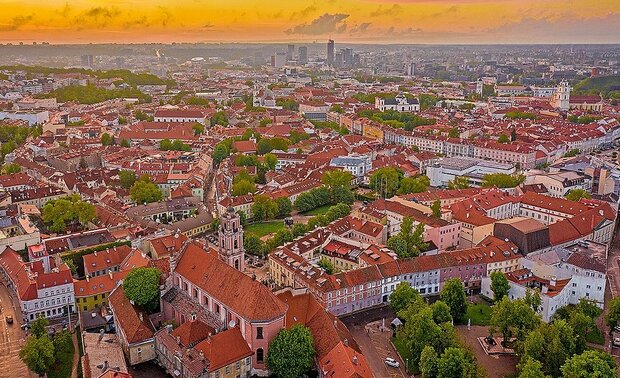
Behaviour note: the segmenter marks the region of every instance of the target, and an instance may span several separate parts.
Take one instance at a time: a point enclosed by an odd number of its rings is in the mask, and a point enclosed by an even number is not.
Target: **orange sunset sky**
[[[0,0],[0,42],[37,42],[64,43],[113,42],[127,43],[152,42],[300,42],[323,41],[330,37],[340,42],[381,43],[620,43],[620,0],[468,0],[454,1],[432,0],[319,0],[315,1],[245,0],[214,1],[210,0],[78,0],[71,1],[47,0]]]

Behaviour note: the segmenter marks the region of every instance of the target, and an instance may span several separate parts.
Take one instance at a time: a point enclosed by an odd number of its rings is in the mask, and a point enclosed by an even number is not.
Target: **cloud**
[[[368,22],[357,25],[356,25],[351,28],[349,33],[352,34],[363,33],[367,31],[368,29],[372,24]]]
[[[23,26],[27,25],[29,23],[33,20],[34,16],[33,15],[29,15],[25,16],[19,15],[21,16],[16,16],[12,19],[11,20],[9,24],[0,25],[0,31],[12,31],[17,30]]]
[[[315,5],[311,5],[297,12],[293,12],[290,17],[290,20],[293,21],[300,19],[304,19],[309,16],[313,13],[316,12],[317,9]]]
[[[402,11],[402,7],[398,4],[394,4],[390,7],[385,8],[381,5],[374,11],[370,13],[370,17],[389,16],[394,16],[396,15]]]
[[[307,23],[301,24],[293,27],[285,31],[286,34],[295,34],[318,35],[336,32],[340,33],[346,30],[346,25],[342,22],[350,16],[347,14],[340,13],[332,14],[326,13]]]
[[[87,17],[99,19],[101,18],[108,19],[112,18],[120,14],[120,12],[118,9],[105,7],[95,7],[91,8],[84,12],[83,16]]]

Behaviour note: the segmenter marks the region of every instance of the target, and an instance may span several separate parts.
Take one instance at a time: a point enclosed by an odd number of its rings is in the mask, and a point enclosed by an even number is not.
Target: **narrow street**
[[[21,316],[13,307],[13,303],[9,291],[4,284],[0,284],[0,377],[36,377],[36,375],[31,373],[19,357],[19,352],[25,341],[25,332],[20,328]],[[13,324],[8,324],[6,320],[6,316],[13,316]]]

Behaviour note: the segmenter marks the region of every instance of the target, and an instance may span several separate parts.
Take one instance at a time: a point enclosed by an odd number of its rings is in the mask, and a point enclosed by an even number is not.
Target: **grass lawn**
[[[471,319],[471,325],[475,325],[484,326],[489,325],[492,311],[490,306],[486,304],[482,303],[477,303],[473,304],[468,304],[464,324],[467,324],[467,319]]]
[[[310,216],[322,215],[326,213],[332,205],[325,205],[303,213],[303,215]]]
[[[410,361],[410,365],[411,365],[411,361],[413,361],[413,359],[411,351],[407,347],[405,341],[402,339],[397,337],[393,337],[392,342],[394,345],[403,362],[406,364],[408,359]],[[409,366],[408,373],[412,373],[411,374],[415,373],[411,367],[412,366]],[[407,367],[402,367],[405,368]]]
[[[277,220],[273,221],[264,222],[249,224],[244,227],[244,232],[248,233],[252,233],[258,236],[258,237],[262,237],[269,234],[274,233],[285,228],[283,220]]]
[[[70,378],[71,376],[73,364],[73,355],[75,351],[72,342],[70,345],[70,351],[58,353],[55,363],[47,374],[47,378]]]
[[[601,345],[604,345],[605,342],[605,338],[603,334],[600,330],[600,329],[597,328],[592,331],[586,334],[586,341],[590,343]]]

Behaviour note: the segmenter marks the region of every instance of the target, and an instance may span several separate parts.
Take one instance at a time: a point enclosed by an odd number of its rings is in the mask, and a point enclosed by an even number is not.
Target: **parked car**
[[[385,364],[390,367],[397,368],[401,367],[400,366],[399,362],[392,358],[388,357],[385,360]]]
[[[13,322],[13,317],[9,315],[7,315],[6,317],[5,315],[5,320],[7,324],[12,324]]]

